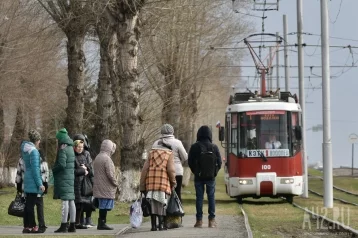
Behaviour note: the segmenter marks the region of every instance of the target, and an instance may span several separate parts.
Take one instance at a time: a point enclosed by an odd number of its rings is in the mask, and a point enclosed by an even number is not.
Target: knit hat
[[[31,129],[28,133],[29,140],[34,143],[41,140],[41,136],[39,132],[33,129]]]
[[[173,126],[172,126],[169,124],[164,124],[161,129],[161,134],[166,135],[172,135],[174,134],[174,130]]]
[[[60,129],[56,134],[56,139],[60,140],[58,141],[63,141],[68,137],[68,133],[66,129],[64,128]]]

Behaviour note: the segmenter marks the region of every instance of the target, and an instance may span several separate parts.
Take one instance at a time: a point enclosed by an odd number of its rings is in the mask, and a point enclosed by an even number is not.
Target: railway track
[[[297,210],[303,211],[304,215],[302,218],[304,223],[304,219],[308,219],[310,224],[309,230],[302,225],[302,221],[299,221],[300,224],[295,227],[299,229],[292,229],[282,230],[283,224],[280,224],[281,220],[265,225],[272,226],[272,229],[278,228],[275,235],[280,235],[283,237],[305,237],[309,238],[318,237],[329,237],[333,238],[340,237],[358,237],[358,230],[357,230],[342,223],[331,219],[323,215],[314,212],[302,206],[297,203],[293,202],[291,207]],[[259,237],[261,233],[257,234],[257,230],[262,229],[255,224],[254,229],[251,228],[251,222],[254,223],[257,216],[259,216],[260,209],[250,209],[251,205],[256,207],[268,205],[272,205],[273,214],[275,209],[277,214],[278,206],[282,205],[282,210],[288,210],[287,206],[286,199],[282,198],[281,202],[268,202],[260,201],[244,200],[242,204],[238,204],[241,210],[244,217],[245,223],[245,228],[247,232],[249,238],[256,236]],[[284,215],[279,213],[279,215],[285,216]],[[311,225],[313,228],[311,231]],[[264,212],[267,214],[267,211]],[[317,230],[314,228],[317,227]]]

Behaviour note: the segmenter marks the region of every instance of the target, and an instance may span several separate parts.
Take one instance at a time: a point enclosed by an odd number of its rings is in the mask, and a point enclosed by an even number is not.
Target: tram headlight
[[[250,179],[239,179],[239,184],[242,185],[249,185],[253,184],[253,181]]]
[[[294,179],[292,178],[281,178],[280,183],[283,184],[293,184],[294,183]]]

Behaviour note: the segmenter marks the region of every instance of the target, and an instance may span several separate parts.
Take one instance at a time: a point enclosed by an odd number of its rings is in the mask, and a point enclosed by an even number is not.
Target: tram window
[[[292,149],[293,155],[294,155],[300,151],[301,149],[301,143],[299,139],[298,141],[296,137],[295,128],[298,126],[300,126],[300,120],[299,113],[297,112],[292,112],[292,128],[291,126],[292,130],[291,136],[292,134],[292,139],[293,151]]]
[[[239,114],[239,144],[238,142],[240,152],[247,154],[247,151],[261,149],[259,150],[273,149],[277,150],[281,149],[287,151],[280,151],[283,153],[288,154],[291,147],[289,143],[289,133],[288,114],[286,111],[278,111],[275,110],[271,111],[254,111],[244,112]],[[269,148],[268,143],[273,146]]]
[[[238,154],[237,151],[238,135],[238,131],[237,127],[238,123],[238,114],[231,114],[231,130],[230,147],[229,151],[234,154],[236,155]]]

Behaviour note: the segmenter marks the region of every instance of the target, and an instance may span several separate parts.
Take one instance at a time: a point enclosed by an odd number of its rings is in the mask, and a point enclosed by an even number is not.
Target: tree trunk
[[[11,138],[9,147],[4,166],[8,167],[10,166],[14,167],[17,163],[20,156],[20,145],[22,140],[27,138],[26,131],[26,125],[24,115],[24,109],[22,105],[20,105],[17,110],[16,120],[15,123]]]
[[[144,147],[144,143],[137,141],[138,116],[139,108],[139,82],[137,66],[138,48],[138,43],[139,33],[137,24],[138,24],[138,14],[130,13],[131,14],[126,14],[124,21],[120,23],[117,29],[118,48],[117,53],[117,70],[121,85],[120,89],[121,107],[121,123],[122,127],[121,140],[121,157],[120,161],[121,169],[120,182],[121,180],[119,200],[122,201],[131,201],[137,199],[138,195],[140,173],[142,165],[142,154]]]
[[[110,56],[110,42],[112,37],[106,29],[107,28],[102,28],[102,24],[97,27],[97,33],[99,38],[100,46],[100,68],[98,80],[97,101],[97,116],[95,128],[96,134],[94,143],[94,150],[96,154],[99,152],[100,146],[103,140],[110,138],[111,124],[111,117],[113,112],[112,103],[113,98],[112,95],[111,82],[110,69],[110,65],[113,64],[113,57]]]
[[[5,129],[4,112],[3,102],[4,101],[0,100],[0,152],[1,154],[2,150],[5,137]]]
[[[85,56],[83,51],[84,39],[84,35],[75,31],[71,31],[66,33],[68,40],[67,44],[68,66],[68,75],[69,85],[67,86],[66,93],[68,97],[68,106],[66,110],[67,114],[65,126],[71,136],[77,133],[82,133],[83,116],[84,108],[84,78],[85,60]]]

